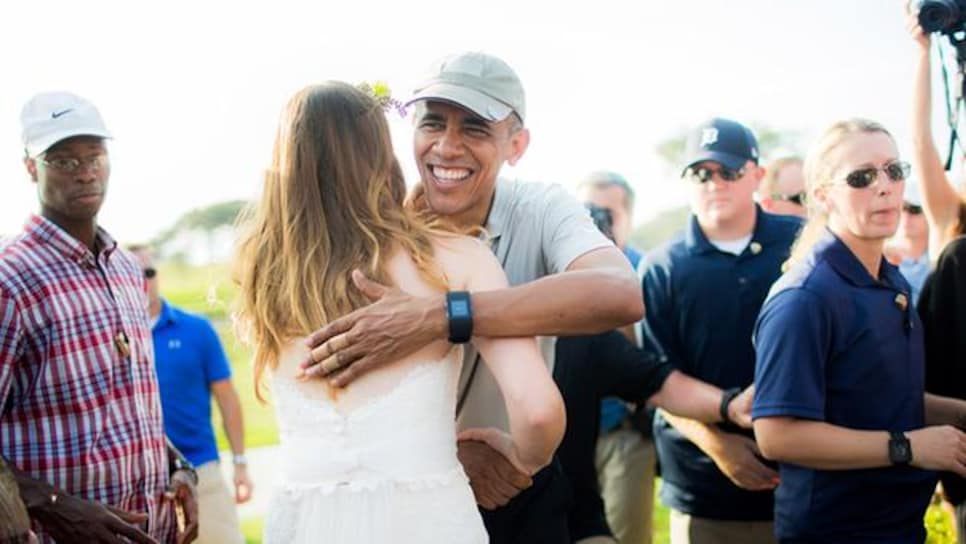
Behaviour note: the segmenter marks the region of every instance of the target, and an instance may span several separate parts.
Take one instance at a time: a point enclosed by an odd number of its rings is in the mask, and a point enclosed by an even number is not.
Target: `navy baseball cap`
[[[758,143],[751,130],[737,122],[721,118],[713,118],[703,123],[689,136],[686,147],[686,161],[684,169],[691,167],[700,162],[709,161],[716,162],[732,170],[737,170],[743,167],[748,160],[758,164],[759,156]]]

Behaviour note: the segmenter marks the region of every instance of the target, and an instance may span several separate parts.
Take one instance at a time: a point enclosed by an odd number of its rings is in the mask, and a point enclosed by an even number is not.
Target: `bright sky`
[[[328,79],[387,81],[397,97],[405,97],[433,58],[477,48],[503,57],[520,75],[527,92],[531,147],[511,175],[574,186],[583,174],[600,168],[622,172],[639,190],[636,222],[685,200],[680,183],[654,153],[655,143],[714,114],[813,136],[837,118],[863,115],[883,122],[902,140],[907,133],[914,48],[904,29],[898,0],[723,0],[528,2],[518,0],[438,1],[219,2],[208,0],[153,2],[6,2],[0,22],[0,128],[0,235],[17,232],[28,214],[37,208],[35,191],[23,168],[19,118],[21,105],[37,91],[69,90],[95,101],[113,132],[111,187],[99,222],[125,243],[150,238],[189,209],[224,200],[255,197],[269,157],[278,115],[289,96],[304,85]],[[411,179],[415,177],[409,120],[392,120],[396,150]]]

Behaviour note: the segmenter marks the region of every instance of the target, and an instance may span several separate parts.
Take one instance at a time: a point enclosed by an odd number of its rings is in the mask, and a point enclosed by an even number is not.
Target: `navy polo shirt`
[[[161,313],[152,330],[155,353],[155,359],[161,400],[165,432],[175,446],[196,466],[218,459],[218,453],[211,421],[211,407],[210,384],[230,378],[231,372],[228,361],[216,332],[207,319],[181,310],[162,301]]]
[[[752,383],[755,359],[751,336],[757,315],[771,285],[781,275],[781,267],[801,226],[797,218],[767,214],[759,208],[751,240],[740,256],[721,251],[708,241],[693,214],[682,236],[646,256],[643,283],[645,306],[645,348],[662,354],[674,367],[694,377],[723,388],[744,387]],[[772,520],[773,498],[772,492],[750,492],[738,488],[721,472],[710,458],[657,414],[654,424],[654,437],[662,469],[661,499],[673,509],[698,517],[725,520]],[[728,432],[751,433],[728,426]]]
[[[922,327],[910,299],[910,286],[895,266],[882,259],[880,282],[873,278],[849,249],[828,230],[805,260],[778,281],[762,310],[755,332],[757,352],[753,417],[791,417],[815,420],[859,430],[908,431],[924,426],[924,355]],[[780,467],[781,484],[776,492],[775,519],[778,538],[831,542],[923,542],[926,536],[922,520],[936,482],[936,474],[906,466],[858,470],[817,470],[781,462]]]

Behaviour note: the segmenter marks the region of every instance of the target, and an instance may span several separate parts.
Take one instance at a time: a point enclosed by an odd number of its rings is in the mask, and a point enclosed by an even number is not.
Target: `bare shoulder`
[[[489,246],[484,242],[478,239],[466,236],[456,235],[441,236],[434,241],[434,247],[439,264],[449,279],[452,287],[460,289],[479,290],[504,286],[506,282],[502,268]]]

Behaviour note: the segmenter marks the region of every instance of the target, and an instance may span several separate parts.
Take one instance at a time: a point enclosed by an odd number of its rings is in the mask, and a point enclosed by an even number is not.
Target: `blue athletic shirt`
[[[211,384],[231,377],[230,366],[218,336],[209,321],[203,317],[183,311],[163,301],[159,319],[152,329],[155,352],[155,359],[162,405],[165,432],[175,446],[196,466],[218,459],[215,437],[211,422]]]

